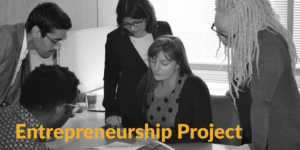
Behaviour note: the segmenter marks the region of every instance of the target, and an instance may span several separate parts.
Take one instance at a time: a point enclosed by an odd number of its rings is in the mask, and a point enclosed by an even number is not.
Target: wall
[[[116,8],[118,1],[119,0],[98,0],[98,25],[99,27],[106,26],[117,26],[117,22],[116,19],[117,17],[116,12]]]
[[[97,15],[98,11],[98,0],[0,0],[0,25],[7,24],[15,24],[20,22],[24,22],[27,20],[28,16],[32,9],[42,2],[53,2],[59,5],[70,17],[72,21],[73,26],[71,30],[77,30],[82,29],[93,28],[98,26],[98,19]],[[35,51],[31,51],[30,53],[32,60],[31,65],[32,69],[42,63],[47,64],[53,64],[54,62],[52,57],[45,59],[41,58]]]
[[[73,31],[68,32],[68,40],[61,44],[60,59],[60,66],[67,66],[70,70],[74,72],[81,83],[78,88],[79,88],[81,92],[85,92],[92,91],[99,88],[99,87],[103,86],[104,67],[105,55],[105,51],[106,35],[110,32],[116,28],[109,26],[102,27]]]

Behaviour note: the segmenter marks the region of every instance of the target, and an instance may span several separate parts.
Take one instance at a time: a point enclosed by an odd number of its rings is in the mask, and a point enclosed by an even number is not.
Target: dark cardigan
[[[104,94],[103,105],[105,108],[105,118],[114,115],[118,115],[122,117],[123,123],[127,117],[129,118],[127,122],[133,121],[135,116],[134,103],[134,97],[137,86],[142,76],[144,75],[148,68],[140,56],[130,40],[128,36],[125,37],[121,35],[121,30],[122,29],[118,28],[111,32],[107,36],[107,41],[105,47],[106,52],[105,57],[104,83]],[[154,40],[162,35],[168,34],[172,34],[171,28],[167,22],[157,21],[158,27],[157,32],[152,33]]]
[[[190,138],[190,132],[183,134],[182,139],[178,139],[178,124],[185,124],[192,128],[205,128],[209,130],[209,126],[212,121],[212,112],[210,100],[210,94],[208,89],[204,81],[198,77],[194,75],[190,75],[187,79],[183,87],[181,92],[178,107],[178,112],[175,119],[175,126],[172,130],[172,137],[164,142],[168,143],[172,143],[193,142],[207,142],[208,139],[199,139],[196,131],[194,135],[195,138],[193,139]],[[143,107],[146,109],[145,105],[143,106],[143,98],[144,92],[140,92],[140,93],[137,97],[136,102],[137,106],[136,109],[137,109],[135,122],[134,124],[136,128],[144,128],[146,123],[147,123],[145,115],[143,112]]]
[[[287,45],[286,42],[280,34],[275,34],[266,29],[258,33],[258,39],[260,51],[259,56],[258,67],[257,71],[256,61],[252,62],[253,68],[252,79],[250,83],[250,88],[246,90],[236,102],[238,107],[241,124],[247,138],[252,139],[250,146],[251,150],[263,150],[267,148],[273,150],[294,150],[300,148],[300,98],[298,88],[294,77]]]

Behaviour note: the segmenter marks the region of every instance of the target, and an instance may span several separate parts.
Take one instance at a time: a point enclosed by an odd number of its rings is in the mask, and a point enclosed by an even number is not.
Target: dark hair
[[[41,31],[42,37],[45,37],[46,33],[53,32],[54,29],[61,29],[68,30],[72,27],[71,20],[69,17],[57,4],[49,2],[45,2],[45,3],[38,4],[31,12],[26,22],[25,26],[27,33],[31,33],[30,32],[35,25],[38,26]]]
[[[68,68],[56,65],[48,66],[42,64],[38,67],[33,70],[26,79],[24,85],[23,83],[20,99],[20,104],[29,111],[48,112],[54,109],[58,105],[64,103],[72,103],[75,99],[78,93],[77,86],[79,85],[79,81],[73,72],[69,71]]]
[[[158,53],[163,52],[165,56],[168,60],[176,60],[179,65],[179,73],[181,74],[185,73],[189,74],[193,74],[191,70],[187,59],[186,52],[184,46],[182,42],[178,37],[170,35],[163,35],[156,39],[149,48],[148,51],[148,60],[150,65],[150,60],[151,58],[155,58],[160,54]],[[158,82],[154,79],[153,73],[151,68],[149,68],[147,72],[142,78],[139,83],[136,93],[136,95],[142,91],[145,90],[144,97],[145,99],[148,92],[149,93],[155,86]]]
[[[126,17],[129,17],[133,19],[138,19],[145,18],[147,22],[146,31],[146,32],[151,33],[157,30],[157,21],[154,8],[153,7],[149,0],[119,0],[116,11],[117,15],[117,19],[118,27],[121,28],[121,34],[124,36],[132,36],[132,35],[128,30],[123,28],[121,24],[123,23],[123,19]]]

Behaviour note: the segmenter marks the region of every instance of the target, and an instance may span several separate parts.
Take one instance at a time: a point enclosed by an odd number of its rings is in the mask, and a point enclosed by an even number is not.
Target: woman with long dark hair
[[[148,58],[150,66],[148,73],[141,80],[137,92],[137,110],[135,124],[135,128],[144,128],[146,122],[152,127],[157,127],[156,124],[159,123],[161,128],[172,128],[172,137],[166,140],[167,143],[192,142],[201,141],[206,143],[209,139],[201,139],[197,136],[193,139],[191,139],[189,134],[183,135],[182,139],[178,139],[178,124],[186,124],[191,128],[204,128],[209,129],[212,122],[212,114],[209,91],[203,80],[193,74],[189,66],[184,46],[180,39],[174,36],[168,35],[164,35],[155,40],[155,41],[150,47],[148,51]]]
[[[118,28],[111,32],[107,36],[107,41],[105,46],[106,52],[105,60],[104,83],[104,96],[103,105],[105,108],[105,114],[106,122],[114,126],[132,127],[133,125],[135,111],[134,104],[134,95],[141,77],[145,74],[148,68],[147,52],[149,47],[158,36],[166,34],[172,34],[171,28],[167,22],[159,21],[156,20],[155,12],[153,7],[149,0],[119,0],[116,11],[117,13],[117,18]]]

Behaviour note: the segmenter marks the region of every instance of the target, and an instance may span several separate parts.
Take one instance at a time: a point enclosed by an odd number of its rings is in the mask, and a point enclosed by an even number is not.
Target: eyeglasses
[[[70,117],[71,118],[73,118],[75,116],[74,111],[75,110],[81,108],[77,105],[64,103],[64,105],[74,107],[73,112]]]
[[[69,104],[65,103],[65,105],[70,106],[75,108],[79,108],[80,106],[72,104]]]
[[[214,28],[215,26],[213,22],[211,29],[217,33],[217,35],[220,35],[227,39],[228,39],[228,36],[222,33],[221,33],[215,29]]]
[[[46,34],[46,37],[55,45],[53,46],[59,45],[63,44],[61,43],[68,37],[66,37],[63,39],[57,42],[56,42],[52,39]]]
[[[125,28],[131,28],[131,26],[138,27],[140,27],[142,24],[144,20],[144,18],[140,21],[136,21],[131,24],[129,23],[122,23],[121,25]]]

